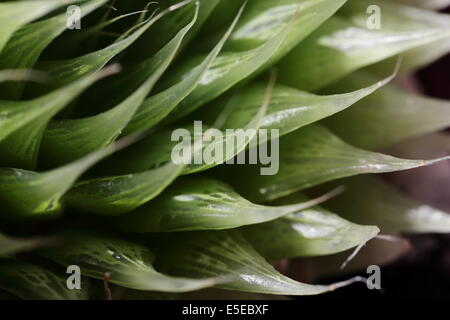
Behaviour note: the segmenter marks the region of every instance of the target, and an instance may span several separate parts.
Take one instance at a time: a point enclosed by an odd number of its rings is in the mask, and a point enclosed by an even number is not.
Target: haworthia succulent
[[[269,176],[259,176],[258,166],[241,166],[241,168],[234,168],[231,176],[236,175],[240,177],[240,183],[236,185],[237,190],[251,199],[258,201],[266,201],[273,200],[303,189],[318,185],[322,183],[340,178],[366,173],[379,173],[405,170],[435,163],[444,159],[428,160],[405,160],[356,148],[347,144],[336,136],[330,131],[322,126],[315,124],[303,128],[288,135],[280,141],[279,168],[278,174]],[[227,169],[223,172],[228,176]]]
[[[171,292],[183,292],[195,290],[214,285],[221,281],[218,277],[211,277],[207,279],[197,279],[169,276],[158,272],[154,269],[153,265],[155,258],[154,254],[144,246],[131,242],[112,238],[100,237],[85,237],[73,243],[56,248],[45,249],[41,251],[43,255],[65,266],[67,265],[76,264],[82,268],[84,275],[99,279],[103,279],[106,272],[110,274],[110,282],[127,288],[139,290]]]

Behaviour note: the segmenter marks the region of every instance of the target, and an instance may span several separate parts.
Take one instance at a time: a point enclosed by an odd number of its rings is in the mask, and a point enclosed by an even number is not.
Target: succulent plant
[[[450,4],[450,1],[326,0],[208,0],[146,2],[141,0],[113,1],[103,0],[0,0],[0,288],[2,294],[24,299],[103,299],[103,285],[109,286],[114,299],[149,299],[186,297],[199,289],[218,289],[218,296],[237,298],[244,292],[275,295],[314,295],[337,289],[362,278],[324,285],[302,283],[284,275],[270,264],[281,259],[324,256],[326,266],[317,264],[317,273],[339,272],[339,258],[371,241],[358,266],[382,263],[396,252],[396,244],[377,239],[378,234],[398,235],[404,233],[450,233],[450,215],[409,198],[375,174],[412,169],[448,159],[401,159],[381,152],[387,147],[424,134],[440,131],[450,126],[450,103],[404,91],[392,79],[427,65],[450,51],[450,16],[430,10]],[[279,148],[276,174],[263,175],[264,163],[229,164],[249,154],[263,144]],[[194,148],[186,149],[184,162],[173,162],[173,152],[179,145],[174,136],[176,130],[193,136]],[[219,156],[217,150],[238,138],[228,130],[251,132],[244,140],[238,141]],[[207,150],[215,152],[216,162],[191,161]],[[81,271],[81,284],[69,276],[78,266]],[[202,122],[206,136],[198,136],[194,124]],[[274,132],[258,140],[263,132]]]

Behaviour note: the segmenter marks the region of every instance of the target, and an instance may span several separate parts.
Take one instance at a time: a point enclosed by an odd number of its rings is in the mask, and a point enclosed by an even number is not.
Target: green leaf
[[[66,283],[66,279],[55,274],[47,269],[27,263],[14,260],[0,260],[0,288],[4,289],[20,298],[28,300],[84,300],[87,298],[84,288],[81,290],[68,290]]]
[[[275,270],[264,258],[260,256],[238,231],[208,231],[204,232],[194,232],[174,234],[155,238],[151,245],[158,253],[157,267],[169,273],[179,275],[188,275],[202,277],[216,277],[231,274],[236,276],[216,287],[231,290],[281,295],[312,295],[331,291],[359,280],[358,278],[343,282],[330,285],[311,285],[298,282],[284,276]]]
[[[127,31],[112,44],[100,50],[75,58],[66,60],[50,61],[38,64],[39,68],[49,73],[53,81],[53,85],[58,86],[62,86],[88,74],[95,73],[107,64],[110,60],[133,44],[137,39],[155,23],[169,13],[188,3],[189,2],[183,2],[178,5],[171,6],[154,17],[149,19]]]
[[[25,168],[34,168],[36,164],[37,154],[44,130],[51,118],[61,110],[72,100],[93,83],[98,80],[112,73],[118,72],[116,66],[112,66],[99,73],[86,76],[64,87],[34,99],[25,101],[0,101],[0,165],[5,166],[11,166]]]
[[[321,207],[316,206],[308,209],[299,211],[273,221],[252,226],[242,228],[241,231],[246,238],[261,255],[269,260],[276,260],[288,258],[327,255],[341,252],[364,243],[376,236],[380,230],[374,226],[354,224]],[[280,204],[292,203],[292,201],[298,201],[298,195],[276,202]]]
[[[252,203],[243,198],[226,184],[216,180],[203,178],[204,179],[184,179],[177,182],[166,190],[161,196],[131,212],[125,215],[115,218],[112,222],[119,228],[126,231],[140,233],[188,231],[197,230],[218,230],[236,228],[242,226],[270,221],[290,213],[313,206],[327,199],[331,195],[326,195],[317,199],[286,206],[276,207],[263,206]]]
[[[427,205],[421,203],[404,195],[392,186],[378,178],[373,176],[364,176],[360,177],[356,177],[342,181],[346,188],[345,192],[325,205],[345,218],[357,223],[370,224],[378,225],[383,233],[393,234],[402,233],[450,233],[450,214],[446,213]]]
[[[248,86],[243,90],[232,96],[216,103],[216,110],[222,113],[217,121],[215,113],[207,112],[200,116],[208,122],[220,121],[220,128],[235,129],[234,134],[226,134],[223,130],[223,138],[214,138],[212,144],[207,147],[211,150],[217,146],[223,149],[223,145],[234,143],[234,149],[224,151],[223,159],[212,164],[191,164],[184,168],[183,174],[187,174],[205,170],[229,160],[242,151],[258,136],[257,142],[262,143],[267,139],[274,139],[274,137],[254,132],[253,136],[249,130],[268,129],[280,129],[279,135],[284,135],[301,127],[319,120],[342,110],[370,94],[392,79],[390,77],[366,88],[345,94],[324,96],[318,96],[284,86],[277,86],[273,89],[265,87],[261,82]],[[108,160],[105,166],[112,168],[112,172],[126,173],[143,171],[171,161],[172,153],[178,142],[171,139],[175,127],[166,130],[160,131],[128,149],[115,155]],[[264,117],[260,119],[263,114],[262,108],[266,109],[264,101],[267,99],[268,89],[271,93],[270,103],[267,107]],[[189,131],[191,137],[199,138],[194,129],[193,125],[183,128]],[[244,139],[238,138],[241,132],[236,130],[242,130],[249,135]],[[204,127],[204,133],[209,128]]]
[[[101,237],[85,237],[71,244],[60,247],[42,250],[42,254],[55,261],[63,266],[67,266],[73,264],[79,265],[83,271],[83,275],[98,279],[103,279],[106,272],[110,274],[110,283],[132,289],[150,291],[173,292],[183,292],[196,290],[214,285],[220,280],[217,278],[201,279],[195,279],[179,277],[173,277],[157,272],[153,267],[155,256],[150,250],[143,246],[132,242],[124,241],[117,239]]]
[[[362,99],[370,95],[390,81],[394,77],[390,77],[386,79],[378,82],[374,80],[374,84],[362,89],[352,88],[352,92],[342,94],[326,95],[321,96],[298,90],[294,88],[282,85],[278,85],[274,88],[270,103],[261,124],[260,129],[279,129],[279,135],[282,136],[309,124],[313,123],[342,111]],[[263,100],[266,89],[262,83],[257,83],[248,86],[234,97],[233,105],[240,106],[227,117],[222,126],[225,128],[243,128],[246,120],[260,107],[260,101]],[[258,143],[265,142],[260,139]]]
[[[119,136],[134,114],[161,76],[167,69],[174,58],[176,53],[180,46],[182,41],[194,24],[197,18],[198,10],[196,10],[193,20],[186,26],[163,48],[153,57],[138,65],[135,72],[130,72],[127,77],[128,81],[138,78],[144,78],[145,80],[134,92],[119,104],[107,111],[88,118],[60,120],[51,121],[47,129],[44,133],[41,149],[41,154],[44,158],[46,163],[58,164],[67,163],[101,148],[111,143]]]
[[[156,197],[181,174],[185,166],[169,163],[159,168],[132,174],[92,179],[79,182],[69,191],[66,198],[68,206],[86,212],[103,215],[116,215],[125,213],[131,211]]]
[[[73,3],[80,2],[77,0],[35,0],[31,1],[13,1],[0,3],[0,30],[2,30],[0,37],[0,51],[1,53],[7,43],[14,33],[16,31],[21,27],[34,20],[45,15],[58,8]]]
[[[121,141],[116,144],[90,154],[76,161],[61,167],[41,173],[19,169],[9,168],[0,168],[0,199],[3,209],[0,214],[2,218],[17,220],[34,218],[37,219],[57,217],[62,214],[63,205],[61,199],[74,183],[87,169],[100,160],[115,151],[125,141]]]
[[[0,55],[0,69],[25,69],[32,68],[35,64],[43,50],[57,37],[65,31],[68,17],[67,13],[64,12],[56,16],[30,24],[25,25],[16,32],[11,38],[3,50]],[[109,0],[92,0],[80,6],[81,16],[84,17],[106,3]],[[13,99],[17,98],[23,88],[23,83],[13,83],[2,87],[2,90],[8,94],[8,98]]]
[[[243,11],[243,6],[227,31],[206,58],[188,74],[179,81],[168,88],[157,94],[146,99],[142,104],[124,131],[125,134],[144,131],[152,127],[164,118],[186,97],[197,87],[209,68],[210,68],[223,47],[223,46],[233,30]]]
[[[345,177],[367,173],[380,173],[405,170],[435,163],[445,159],[439,159],[427,161],[421,160],[407,160],[367,151],[348,145],[324,127],[316,124],[302,128],[280,139],[279,166],[279,171],[277,175],[265,176],[259,174],[259,166],[245,166],[233,168],[232,176],[239,176],[239,184],[235,186],[239,192],[248,198],[257,201],[266,201],[273,200],[300,190],[318,185],[325,182]],[[230,172],[225,170],[224,174],[230,177]]]
[[[308,38],[290,52],[280,64],[280,78],[283,83],[299,88],[310,91],[318,90],[334,82],[356,70],[414,48],[428,44],[444,42],[450,38],[450,32],[448,16],[410,7],[401,6],[382,1],[377,1],[382,13],[382,30],[368,30],[367,21],[370,16],[366,13],[367,9],[374,2],[369,0],[357,1],[351,1],[339,11],[339,16],[334,16]]]
[[[244,15],[240,27],[233,32],[231,44],[242,41],[253,44],[256,40],[260,45],[249,50],[231,51],[224,52],[215,59],[213,64],[204,75],[195,90],[174,109],[168,118],[168,122],[177,120],[215,98],[239,82],[245,79],[273,63],[304,38],[337,10],[346,1],[309,0],[310,1],[286,0],[281,1],[266,0],[251,2],[248,10]],[[173,76],[174,79],[181,79],[190,73],[201,57],[195,56],[188,59]],[[272,14],[276,12],[276,17]]]
[[[418,95],[403,91],[393,86],[393,84],[383,88],[340,113],[325,120],[325,124],[345,140],[358,147],[373,149],[380,149],[399,142],[403,140],[424,134],[441,130],[450,126],[450,102]],[[372,82],[374,78],[368,74],[360,73],[355,73],[339,84],[333,85],[332,90],[350,90],[363,84]]]
[[[189,150],[182,156],[184,160],[180,163],[174,163],[172,156],[172,150],[175,145],[171,139],[172,131],[164,131],[162,134],[151,136],[149,140],[144,140],[132,150],[147,149],[145,153],[132,153],[138,157],[135,164],[129,155],[122,159],[125,163],[121,165],[117,157],[110,159],[113,167],[122,167],[121,170],[130,170],[137,173],[93,179],[78,183],[68,195],[68,201],[70,206],[89,212],[104,215],[114,215],[126,213],[140,206],[154,198],[168,186],[174,179],[185,171],[190,172],[204,170],[232,158],[246,147],[254,137],[268,106],[274,83],[273,77],[261,106],[256,115],[243,130],[254,129],[254,134],[244,139],[239,140],[235,143],[236,134],[227,135],[213,138],[207,131],[198,133],[198,137],[195,129],[186,132],[194,136],[194,140],[185,141],[181,144]],[[222,155],[217,163],[202,163],[198,165],[188,165],[187,160],[192,164],[196,158],[199,151],[203,154],[204,149],[216,150],[216,146],[223,149],[223,144],[228,142],[233,141],[233,151]],[[227,108],[218,118],[227,117],[230,112]],[[157,141],[161,144],[154,149],[152,141]],[[156,150],[155,155],[147,156],[149,150]],[[147,169],[155,164],[156,169]],[[130,155],[130,148],[125,152]],[[161,167],[162,162],[168,163]],[[142,172],[139,170],[147,170]]]

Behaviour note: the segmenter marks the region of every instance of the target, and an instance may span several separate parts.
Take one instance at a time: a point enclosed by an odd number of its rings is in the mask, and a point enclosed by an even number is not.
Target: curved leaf
[[[239,176],[239,185],[235,186],[240,193],[255,201],[266,201],[273,200],[292,193],[296,191],[318,185],[322,183],[340,178],[366,173],[382,173],[409,169],[432,164],[445,159],[439,159],[427,161],[423,160],[405,160],[356,148],[345,143],[324,127],[315,124],[303,128],[282,138],[280,142],[280,161],[278,174],[270,176],[259,175],[259,167],[252,166],[237,167],[233,174]],[[225,175],[230,175],[228,171],[224,171]]]
[[[270,260],[276,260],[288,258],[327,255],[341,252],[364,243],[376,236],[380,230],[374,226],[354,224],[321,207],[316,206],[308,209],[299,211],[273,221],[252,226],[242,228],[241,231],[245,237],[262,256]],[[293,196],[288,200],[294,200]],[[281,201],[284,203],[293,201]]]
[[[53,61],[46,61],[48,62],[38,64],[39,68],[49,73],[53,81],[53,85],[58,86],[62,86],[88,74],[95,73],[103,67],[114,57],[134,43],[137,39],[155,23],[169,13],[190,2],[188,1],[184,1],[177,5],[172,6],[155,16],[132,28],[121,36],[112,44],[104,48],[73,59]]]
[[[450,102],[442,100],[421,96],[403,91],[393,86],[387,86],[358,102],[350,108],[336,115],[325,120],[325,124],[345,140],[358,147],[373,149],[380,149],[409,138],[444,129],[450,126]],[[333,90],[350,90],[363,84],[372,82],[374,78],[368,74],[356,73],[345,79],[341,84],[333,85]]]
[[[72,100],[79,94],[93,83],[102,78],[118,71],[116,66],[112,66],[98,73],[86,76],[64,87],[37,98],[25,101],[0,101],[0,165],[5,166],[11,166],[25,168],[34,168],[36,164],[37,154],[44,130],[51,118],[61,110]]]
[[[417,8],[400,6],[380,0],[376,2],[382,9],[382,30],[368,30],[367,23],[369,16],[366,12],[368,7],[373,4],[370,0],[351,1],[339,12],[339,16],[334,16],[325,23],[313,34],[288,54],[286,58],[280,63],[280,78],[286,84],[309,91],[313,91],[324,87],[334,82],[356,70],[414,48],[427,44],[443,42],[450,38],[449,17]]]
[[[0,53],[2,51],[14,32],[18,30],[22,26],[38,18],[43,16],[60,7],[74,3],[79,2],[79,0],[34,0],[32,1],[12,1],[0,3],[0,30],[3,30],[0,34]]]
[[[137,77],[148,78],[134,92],[118,105],[103,113],[88,118],[61,120],[57,120],[51,121],[47,129],[44,133],[41,148],[41,155],[47,160],[46,163],[59,164],[69,162],[105,146],[113,142],[132,118],[134,114],[161,76],[171,63],[185,36],[193,26],[197,18],[198,10],[197,8],[193,20],[186,26],[162,49],[153,57],[138,66],[136,73],[131,73],[131,77],[135,78]]]
[[[112,220],[120,229],[137,233],[168,232],[202,230],[218,230],[236,228],[242,226],[270,221],[290,213],[313,206],[327,199],[331,195],[326,195],[320,198],[291,205],[278,207],[271,207],[254,204],[243,198],[227,185],[219,181],[211,179],[198,179],[183,179],[166,190],[161,196],[131,212]]]
[[[175,84],[157,94],[146,99],[139,108],[130,122],[126,127],[124,131],[125,134],[143,131],[149,129],[159,122],[164,118],[186,97],[197,87],[207,71],[212,65],[214,61],[222,49],[226,41],[235,27],[243,11],[244,7],[241,8],[230,27],[206,58],[188,74]]]
[[[219,278],[199,279],[194,279],[168,276],[158,272],[152,266],[155,258],[154,254],[144,246],[130,242],[111,238],[99,237],[86,237],[74,243],[60,247],[42,250],[42,254],[51,259],[64,266],[74,264],[79,265],[82,270],[84,275],[98,279],[103,279],[106,272],[110,274],[110,283],[132,289],[150,291],[173,292],[183,292],[201,289],[205,287],[209,287],[218,283]]]
[[[23,251],[27,251],[35,248],[43,246],[50,243],[50,239],[40,238],[22,238],[10,237],[0,232],[0,257],[10,256]]]
[[[345,1],[312,0],[305,1],[291,0],[276,1],[272,0],[250,2],[248,11],[244,15],[241,25],[232,35],[232,44],[237,41],[243,41],[254,44],[255,38],[260,45],[249,50],[224,52],[215,59],[213,64],[204,75],[196,89],[172,111],[167,121],[177,120],[217,97],[231,87],[265,67],[273,63],[316,28],[326,19],[334,13]],[[173,76],[174,80],[182,78],[191,73],[192,67],[200,57],[191,57]],[[277,11],[276,17],[272,14]]]
[[[61,14],[41,21],[25,25],[16,32],[14,34],[4,48],[0,55],[0,69],[27,69],[33,67],[42,52],[48,45],[52,41],[67,29],[67,22],[68,16],[66,11]],[[80,6],[81,16],[83,17],[89,14],[109,0],[94,0],[87,2]],[[2,90],[8,94],[8,98],[13,99],[17,98],[23,87],[23,83],[13,83],[6,86],[2,86]]]
[[[236,276],[225,283],[217,285],[217,287],[230,290],[282,295],[312,295],[331,291],[359,280],[358,278],[343,282],[330,285],[311,285],[298,282],[288,278],[279,273],[258,254],[238,231],[206,231],[175,234],[157,238],[151,244],[158,254],[157,267],[172,274],[183,275],[189,275],[201,277],[214,277],[231,274]]]
[[[61,201],[62,197],[82,174],[94,164],[103,158],[115,151],[124,141],[90,154],[76,161],[61,167],[42,173],[12,168],[0,168],[0,199],[3,209],[0,216],[7,219],[44,218],[59,216],[62,212],[63,205]]]

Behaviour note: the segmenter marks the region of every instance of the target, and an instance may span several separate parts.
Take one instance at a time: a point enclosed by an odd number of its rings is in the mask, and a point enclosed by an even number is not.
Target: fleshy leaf
[[[404,195],[394,187],[374,176],[361,176],[342,181],[346,188],[346,192],[327,203],[326,206],[332,209],[340,215],[349,220],[358,223],[378,225],[383,233],[395,234],[400,233],[450,233],[450,214],[446,213],[427,205],[421,203]]]
[[[358,278],[343,282],[330,285],[311,285],[298,282],[284,276],[274,269],[264,258],[260,256],[238,231],[208,231],[204,232],[194,232],[174,234],[156,238],[151,245],[158,253],[157,267],[169,273],[179,275],[189,275],[201,277],[214,277],[231,274],[236,276],[225,283],[217,285],[217,287],[230,290],[282,295],[312,295],[331,291],[359,280]]]
[[[42,254],[51,259],[64,266],[75,264],[80,266],[86,276],[103,280],[105,273],[110,273],[110,283],[132,289],[150,291],[173,292],[183,292],[196,290],[214,285],[219,281],[218,277],[206,279],[194,279],[168,276],[158,272],[153,268],[153,264],[155,257],[153,253],[145,247],[135,243],[112,238],[98,237],[86,237],[73,243],[60,247],[42,250]]]
[[[31,1],[12,1],[0,3],[0,30],[2,30],[0,37],[0,51],[1,53],[6,44],[14,33],[16,31],[21,27],[34,20],[45,15],[58,8],[73,3],[79,2],[79,0],[35,0]]]
[[[174,121],[193,111],[199,107],[212,100],[239,82],[273,63],[316,28],[326,19],[334,13],[345,1],[309,0],[310,1],[286,0],[281,1],[266,0],[251,2],[248,10],[244,16],[240,27],[233,32],[232,41],[239,41],[245,36],[245,42],[255,43],[255,41],[262,44],[249,50],[224,52],[215,59],[213,64],[204,75],[195,90],[172,111],[167,121]],[[200,57],[192,57],[173,75],[173,79],[180,79],[192,72],[192,67]],[[279,13],[274,17],[273,12]],[[273,30],[278,31],[274,35]]]
[[[290,213],[313,206],[329,198],[330,194],[314,200],[302,202],[292,205],[276,207],[263,206],[252,203],[243,198],[227,185],[217,180],[196,178],[198,179],[187,179],[179,181],[165,191],[161,196],[131,212],[112,220],[119,228],[131,232],[141,233],[186,231],[199,230],[217,230],[228,229],[270,221]]]
[[[86,88],[96,81],[112,73],[117,72],[117,66],[112,66],[98,73],[86,76],[64,87],[37,98],[25,101],[0,101],[0,165],[5,166],[11,166],[25,168],[32,168],[36,166],[37,154],[43,133],[50,119]]]
[[[42,52],[47,46],[53,40],[67,29],[67,22],[68,16],[66,11],[56,16],[24,26],[15,32],[3,50],[0,55],[0,69],[25,69],[32,68]],[[87,2],[80,6],[81,13],[81,17],[84,17],[108,1],[109,0],[94,0]],[[2,90],[8,94],[8,98],[15,99],[20,93],[23,87],[23,83],[13,83],[6,86],[2,86]]]
[[[351,1],[339,11],[339,16],[334,16],[321,26],[318,30],[289,53],[287,57],[280,63],[280,78],[286,84],[309,91],[313,91],[324,87],[334,82],[356,70],[404,52],[427,44],[444,42],[450,38],[449,17],[417,8],[401,6],[383,1],[376,1],[382,12],[382,28],[378,30],[368,30],[367,23],[369,16],[366,12],[368,7],[373,4],[370,0],[363,0],[359,1]]]
[[[450,102],[406,92],[393,86],[389,85],[358,102],[350,108],[336,115],[325,120],[325,124],[345,140],[358,147],[373,149],[380,149],[399,142],[403,140],[424,134],[441,130],[450,126]],[[331,86],[333,90],[350,90],[363,84],[373,82],[374,77],[364,73],[356,73],[346,78],[342,83]]]
[[[203,61],[187,75],[173,85],[159,93],[146,99],[142,104],[130,122],[125,129],[124,133],[140,132],[149,129],[159,122],[164,118],[186,97],[197,87],[207,71],[212,65],[214,61],[222,49],[224,44],[231,34],[241,15],[244,7],[242,7],[231,25],[218,43]]]
[[[241,231],[246,238],[261,255],[267,259],[272,260],[276,260],[288,258],[328,255],[347,250],[364,243],[376,236],[379,231],[378,227],[372,226],[354,224],[321,207],[316,206],[311,208],[299,211],[273,221],[242,228]],[[299,196],[291,196],[275,203],[280,204],[290,203]]]
[[[131,79],[143,77],[145,80],[134,92],[118,105],[111,109],[103,113],[88,118],[59,120],[52,121],[47,129],[44,133],[41,150],[41,155],[46,159],[46,163],[58,164],[67,163],[107,145],[113,142],[122,131],[158,80],[171,63],[185,36],[193,26],[197,18],[198,8],[190,24],[181,29],[177,35],[162,49],[153,57],[142,63],[137,68],[137,72],[130,74]]]
[[[266,201],[273,200],[300,190],[321,184],[335,179],[367,173],[380,173],[405,170],[435,163],[445,159],[428,160],[409,160],[397,158],[356,148],[347,144],[340,139],[327,129],[319,125],[315,124],[303,128],[280,139],[279,171],[277,175],[265,176],[259,175],[259,166],[243,166],[234,168],[231,176],[235,175],[239,177],[239,183],[235,186],[239,192],[250,199],[257,201]],[[230,175],[229,171],[223,170],[226,176]]]
[[[185,1],[170,7],[152,18],[150,18],[139,25],[132,28],[125,33],[112,44],[104,48],[73,59],[53,61],[46,61],[48,62],[38,64],[39,68],[49,73],[52,78],[54,86],[62,86],[88,74],[91,74],[96,72],[106,65],[111,59],[130,46],[146,31],[155,23],[169,13],[190,2],[189,1]]]
[[[78,183],[68,195],[68,201],[70,206],[89,212],[105,215],[114,215],[128,212],[151,200],[166,188],[176,177],[182,174],[185,169],[189,172],[204,170],[232,158],[246,147],[254,137],[269,104],[275,79],[272,77],[261,105],[255,116],[244,129],[253,129],[254,133],[246,139],[236,139],[236,134],[227,135],[213,139],[208,132],[202,133],[197,138],[195,127],[193,131],[194,140],[186,141],[181,144],[187,143],[188,152],[182,156],[187,160],[192,160],[186,163],[184,159],[181,163],[173,163],[171,152],[174,146],[170,138],[172,131],[166,131],[161,135],[155,135],[137,146],[138,150],[152,145],[152,141],[157,141],[161,144],[156,150],[156,156],[150,156],[148,162],[146,155],[141,153],[136,165],[130,157],[130,149],[128,149],[123,170],[130,169],[130,164],[134,167],[131,172],[146,170],[132,174],[93,179]],[[218,163],[191,165],[199,152],[203,153],[205,149],[215,149],[216,145],[223,148],[223,144],[231,140],[233,144],[233,149],[231,153],[223,154]],[[219,115],[219,119],[229,116],[228,108]],[[120,165],[116,158],[112,158],[110,162],[116,167]],[[152,164],[156,164],[156,169],[148,169]],[[168,162],[161,167],[162,162]],[[145,165],[139,169],[139,165]]]
[[[23,299],[30,300],[83,300],[87,298],[85,288],[78,290],[69,290],[66,283],[66,278],[61,277],[46,269],[38,266],[27,263],[14,260],[0,260],[0,288],[1,288]]]
[[[79,177],[94,164],[103,158],[107,156],[129,141],[122,141],[103,149],[90,154],[76,161],[61,167],[44,172],[36,172],[12,168],[0,168],[0,201],[2,204],[2,211],[0,214],[3,218],[12,219],[49,218],[59,216],[62,212],[63,205],[61,199]]]

